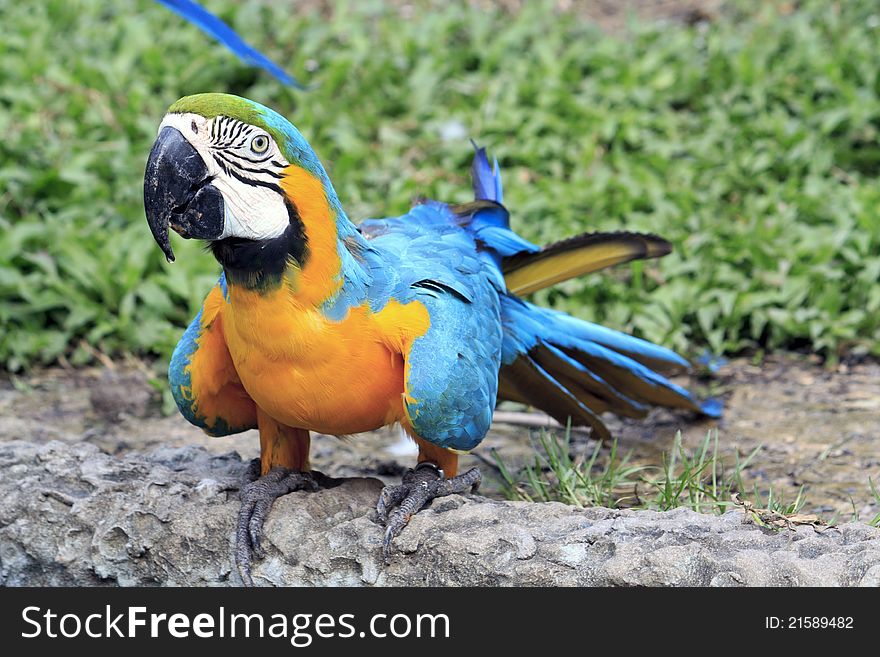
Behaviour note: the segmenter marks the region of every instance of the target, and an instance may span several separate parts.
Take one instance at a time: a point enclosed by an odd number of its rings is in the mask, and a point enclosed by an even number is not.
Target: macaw
[[[209,92],[175,101],[162,121],[146,167],[144,187],[145,210],[152,235],[170,262],[174,259],[168,228],[185,238],[205,240],[223,271],[173,353],[169,369],[170,389],[184,418],[214,437],[258,428],[261,454],[249,482],[242,486],[235,561],[245,584],[252,584],[251,565],[262,553],[259,536],[273,501],[284,493],[333,483],[309,466],[310,432],[343,437],[398,423],[419,447],[417,465],[396,485],[383,488],[376,509],[386,527],[382,552],[390,559],[393,540],[432,498],[476,489],[482,479],[478,467],[458,474],[458,455],[476,448],[488,432],[497,400],[515,400],[544,410],[559,421],[589,426],[598,438],[610,437],[600,412],[640,418],[654,405],[685,409],[714,418],[721,414],[719,402],[702,402],[654,370],[687,368],[689,362],[666,348],[530,303],[521,297],[561,281],[619,263],[668,254],[670,243],[654,235],[633,233],[587,233],[541,248],[511,231],[498,165],[490,166],[485,150],[477,147],[471,170],[475,200],[458,205],[426,199],[399,217],[366,220],[357,226],[349,220],[322,164],[300,132],[280,114],[249,99]]]

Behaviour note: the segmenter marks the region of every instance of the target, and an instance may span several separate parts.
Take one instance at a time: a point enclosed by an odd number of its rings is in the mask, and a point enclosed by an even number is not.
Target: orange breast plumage
[[[429,324],[428,312],[418,301],[402,304],[392,300],[375,314],[366,305],[355,307],[340,321],[329,320],[318,308],[300,304],[290,297],[286,285],[270,292],[260,292],[229,286],[230,300],[222,310],[227,347],[242,384],[258,406],[281,423],[322,433],[340,435],[367,431],[404,419],[403,398],[405,387],[405,355],[414,340],[426,332]]]

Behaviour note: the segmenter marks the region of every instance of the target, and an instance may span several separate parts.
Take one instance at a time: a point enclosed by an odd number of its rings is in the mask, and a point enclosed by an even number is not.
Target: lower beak
[[[219,190],[211,184],[212,179],[201,156],[176,128],[167,125],[160,132],[151,150],[145,171],[144,188],[144,203],[147,220],[154,238],[170,263],[175,260],[169,237],[169,226],[185,238],[212,240],[220,237],[224,227],[224,204],[223,197]]]

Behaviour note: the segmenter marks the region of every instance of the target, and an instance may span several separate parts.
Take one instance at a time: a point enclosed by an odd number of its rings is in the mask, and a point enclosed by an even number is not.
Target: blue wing
[[[301,84],[263,54],[249,45],[228,25],[216,16],[205,9],[198,3],[191,0],[156,0],[193,24],[206,33],[219,41],[246,63],[264,69],[284,84],[298,88],[305,88]]]
[[[503,364],[500,374],[501,398],[522,402],[541,408],[564,424],[570,417],[573,424],[590,425],[602,439],[611,437],[598,415],[608,410],[622,416],[638,418],[644,417],[653,405],[685,409],[711,417],[720,417],[722,409],[720,403],[714,400],[699,402],[685,389],[651,368],[680,370],[688,363],[673,352],[639,339],[547,309],[540,308],[510,295],[501,297],[504,328]]]
[[[504,282],[491,255],[479,251],[474,236],[460,227],[458,215],[443,203],[429,202],[417,206],[402,217],[369,221],[361,224],[361,231],[370,238],[369,243],[386,259],[383,271],[395,273],[393,279],[385,279],[384,285],[372,285],[370,303],[375,310],[392,297],[402,302],[417,301],[424,305],[430,316],[430,327],[424,335],[416,339],[405,359],[406,411],[411,424],[418,436],[442,447],[465,451],[472,449],[482,440],[490,427],[497,395],[502,339],[499,295]]]
[[[416,297],[428,310],[432,323],[425,335],[416,339],[405,359],[406,371],[405,375],[406,409],[411,425],[419,436],[442,447],[465,451],[473,449],[480,443],[490,428],[497,396],[502,337],[497,292],[488,285],[472,302],[447,289],[426,287],[417,292]]]

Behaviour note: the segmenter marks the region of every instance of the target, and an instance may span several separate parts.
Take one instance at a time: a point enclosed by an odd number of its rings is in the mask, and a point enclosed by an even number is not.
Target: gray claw
[[[443,478],[443,473],[435,467],[418,467],[414,470],[409,470],[404,476],[401,484],[396,486],[386,486],[381,492],[377,505],[377,516],[387,526],[383,540],[383,556],[386,563],[390,562],[393,539],[400,534],[413,516],[433,499],[455,493],[476,492],[481,482],[481,474],[478,468],[473,468],[460,475],[447,479]]]
[[[272,468],[265,476],[259,477],[260,460],[256,458],[250,465],[245,475],[246,482],[241,486],[240,493],[241,504],[236,532],[235,562],[244,586],[254,586],[251,573],[253,558],[261,559],[266,555],[261,543],[263,526],[275,500],[279,497],[298,490],[314,491],[320,487],[318,482],[330,486],[334,480],[318,472],[304,472],[294,471],[283,468]]]

